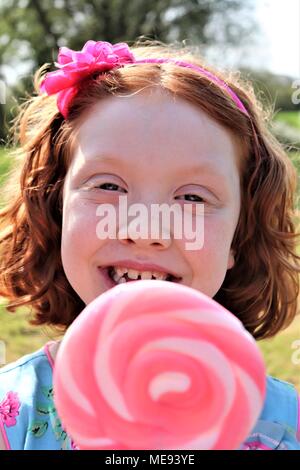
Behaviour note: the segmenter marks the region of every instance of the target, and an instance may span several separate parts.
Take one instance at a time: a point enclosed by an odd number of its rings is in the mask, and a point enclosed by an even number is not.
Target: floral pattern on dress
[[[45,435],[50,426],[51,426],[56,440],[61,442],[61,450],[65,450],[73,448],[73,444],[67,434],[64,430],[61,422],[57,414],[53,399],[53,387],[48,387],[42,386],[41,389],[42,395],[44,400],[36,403],[36,408],[38,419],[34,419],[31,423],[29,427],[29,431],[34,437],[39,438]]]
[[[295,433],[295,430],[288,425],[272,421],[258,420],[253,430],[246,440],[242,445],[239,450],[279,450],[300,449]]]
[[[20,402],[18,396],[18,394],[12,391],[9,391],[6,395],[4,399],[0,404],[0,418],[4,424],[8,427],[15,426],[17,421],[16,418],[19,414]]]

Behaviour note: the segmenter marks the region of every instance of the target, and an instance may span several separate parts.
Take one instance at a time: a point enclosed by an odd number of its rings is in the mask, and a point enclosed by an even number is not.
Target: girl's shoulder
[[[18,384],[20,379],[24,379],[24,375],[28,376],[28,374],[39,375],[47,375],[47,372],[51,372],[51,367],[46,351],[46,345],[44,347],[30,354],[28,354],[11,363],[8,364],[0,368],[0,391],[2,386],[15,383]]]
[[[267,380],[267,391],[265,403],[263,410],[261,414],[261,419],[267,419],[271,415],[275,421],[281,423],[286,423],[291,430],[299,431],[300,418],[299,415],[299,394],[296,389],[295,386],[290,383],[268,375]]]
[[[245,450],[300,450],[300,400],[299,395],[294,385],[285,381],[269,376],[267,378],[266,397],[263,409],[259,418],[254,428],[242,447]]]
[[[70,448],[70,440],[63,430],[55,409],[53,400],[52,365],[47,346],[31,354],[24,356],[18,360],[0,369],[0,435],[6,448],[14,450],[21,449],[53,449]]]

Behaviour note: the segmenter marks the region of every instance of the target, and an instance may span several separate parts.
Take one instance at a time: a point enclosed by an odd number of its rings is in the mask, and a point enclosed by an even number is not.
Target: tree
[[[22,60],[32,60],[33,69],[55,57],[58,47],[64,45],[74,49],[81,49],[83,43],[89,39],[104,40],[111,42],[132,41],[141,35],[165,41],[187,39],[203,44],[210,44],[220,41],[233,45],[241,42],[241,37],[250,32],[254,22],[249,21],[249,12],[254,0],[246,0],[242,3],[238,0],[101,0],[51,0],[44,2],[37,0],[0,0],[0,39],[6,43],[4,54],[4,59],[8,64],[12,58]],[[243,14],[243,21],[237,20],[238,13]]]
[[[90,39],[113,42],[134,41],[141,35],[166,42],[186,39],[194,43],[205,45],[218,44],[241,45],[241,37],[246,37],[254,29],[250,13],[254,0],[173,0],[51,0],[44,2],[37,0],[0,0],[0,69],[1,62],[17,69],[20,63],[28,63],[28,76],[23,79],[23,85],[29,93],[32,85],[32,72],[46,62],[54,62],[57,56],[58,47],[65,45],[79,51],[85,42]]]

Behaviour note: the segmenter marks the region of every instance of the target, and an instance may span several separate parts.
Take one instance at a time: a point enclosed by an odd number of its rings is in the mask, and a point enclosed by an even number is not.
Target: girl
[[[7,206],[1,211],[1,295],[9,299],[8,311],[13,311],[21,305],[30,305],[35,315],[34,324],[55,326],[65,330],[90,301],[116,284],[138,278],[160,278],[182,283],[203,292],[237,315],[249,332],[257,339],[271,337],[291,323],[297,311],[299,260],[297,256],[293,206],[296,186],[296,171],[284,151],[267,130],[264,115],[250,87],[231,74],[226,76],[203,65],[196,53],[188,49],[154,43],[137,44],[131,49],[125,44],[88,41],[79,53],[63,47],[58,56],[57,70],[44,75],[45,66],[38,71],[35,84],[38,95],[30,99],[21,111],[16,123],[22,161],[20,178],[13,177],[7,190]],[[62,428],[52,400],[52,369],[60,342],[54,342],[0,370],[0,423],[1,447],[8,449],[70,449],[75,447]],[[119,223],[115,237],[100,238],[96,234],[96,208],[105,203],[117,208],[120,196],[126,196],[130,204],[188,204],[193,215],[200,202],[204,207],[205,242],[197,252],[185,249],[185,240],[162,236],[136,237],[135,229]],[[265,406],[255,427],[241,449],[300,449],[298,400],[295,387],[268,376]]]

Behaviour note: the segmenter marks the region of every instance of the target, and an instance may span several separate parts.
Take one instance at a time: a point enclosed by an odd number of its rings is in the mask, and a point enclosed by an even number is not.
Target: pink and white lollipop
[[[54,395],[58,413],[66,430],[80,449],[156,449],[236,449],[242,443],[256,423],[263,405],[265,393],[265,370],[261,354],[254,340],[237,318],[212,299],[191,288],[165,281],[144,280],[116,286],[103,294],[90,303],[69,328],[61,344],[56,360],[54,374]]]

